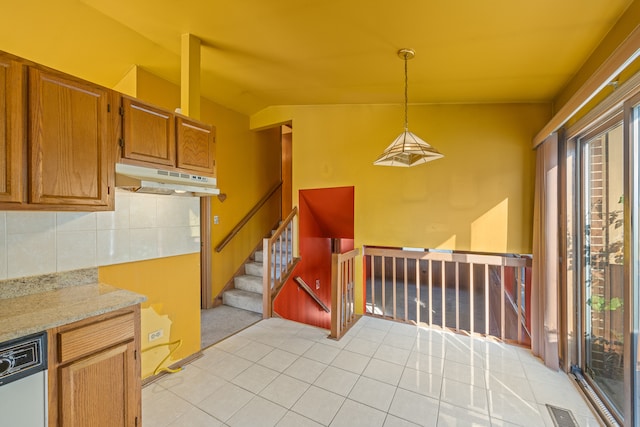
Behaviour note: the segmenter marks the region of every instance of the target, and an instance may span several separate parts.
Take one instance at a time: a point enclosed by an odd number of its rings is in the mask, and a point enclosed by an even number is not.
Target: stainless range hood
[[[126,164],[122,163],[116,163],[116,187],[126,189],[133,192],[169,195],[174,194],[204,197],[205,196],[212,196],[220,194],[220,190],[216,186],[216,178],[194,175],[183,172],[172,171]]]

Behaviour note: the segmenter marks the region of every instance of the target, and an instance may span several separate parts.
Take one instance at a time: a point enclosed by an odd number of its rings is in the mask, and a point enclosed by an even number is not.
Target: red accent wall
[[[331,307],[331,240],[337,238],[341,239],[340,248],[342,252],[353,249],[354,187],[340,187],[323,189],[301,190],[299,196],[299,249],[301,260],[291,277],[274,302],[274,311],[284,318],[324,328],[330,329],[331,314],[321,309],[305,291],[301,290],[292,278],[300,276],[326,305]],[[316,283],[320,285],[316,290]]]
[[[345,253],[350,251],[354,249],[354,239],[347,239],[343,238],[341,239],[340,240],[340,251],[341,253]]]

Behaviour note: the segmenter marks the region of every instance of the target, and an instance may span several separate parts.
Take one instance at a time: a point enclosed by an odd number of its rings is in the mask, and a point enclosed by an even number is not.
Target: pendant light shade
[[[408,103],[408,84],[407,61],[415,56],[415,52],[411,49],[402,49],[398,51],[398,56],[405,61],[405,97],[404,101],[405,123],[404,130],[385,150],[375,161],[373,165],[409,167],[428,162],[444,156],[429,144],[408,130],[408,115],[407,111]]]

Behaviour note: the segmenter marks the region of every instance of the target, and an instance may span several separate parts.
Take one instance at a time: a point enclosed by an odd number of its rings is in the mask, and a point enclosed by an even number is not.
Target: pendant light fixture
[[[413,49],[406,48],[398,50],[398,56],[404,60],[405,81],[404,102],[404,130],[385,150],[374,163],[374,165],[406,167],[410,167],[443,157],[444,156],[429,144],[408,130],[408,82],[407,61],[415,57],[415,52]]]

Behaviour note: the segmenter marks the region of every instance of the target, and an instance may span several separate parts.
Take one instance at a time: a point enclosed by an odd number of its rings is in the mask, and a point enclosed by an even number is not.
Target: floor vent
[[[556,427],[578,427],[578,424],[573,415],[569,410],[546,404],[547,409],[548,409],[555,426]]]

